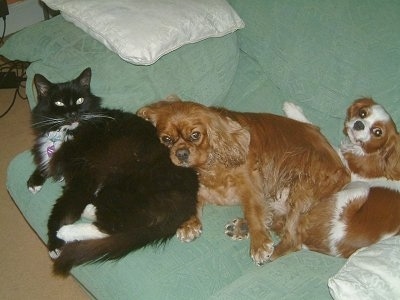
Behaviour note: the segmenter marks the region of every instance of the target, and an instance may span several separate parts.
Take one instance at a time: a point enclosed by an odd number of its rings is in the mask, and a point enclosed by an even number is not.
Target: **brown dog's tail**
[[[171,233],[162,232],[154,228],[142,228],[139,230],[117,233],[101,239],[97,239],[78,241],[65,244],[59,256],[54,262],[53,271],[56,275],[67,276],[69,273],[72,267],[86,263],[113,260],[121,258],[125,256],[129,253],[149,245],[162,245],[175,235],[175,232]]]

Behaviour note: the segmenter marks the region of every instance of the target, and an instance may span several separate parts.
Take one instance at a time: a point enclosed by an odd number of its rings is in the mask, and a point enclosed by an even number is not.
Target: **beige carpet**
[[[30,113],[27,101],[17,97],[16,102],[8,114],[0,120],[0,261],[0,299],[5,300],[34,299],[90,299],[88,295],[72,277],[65,279],[53,276],[51,272],[51,262],[45,246],[30,227],[21,214],[10,197],[6,189],[6,171],[8,163],[16,154],[30,148],[32,144],[32,137],[30,129]],[[13,98],[14,90],[0,89],[0,115],[7,109]],[[20,178],[26,180],[30,174],[26,174],[27,178]]]

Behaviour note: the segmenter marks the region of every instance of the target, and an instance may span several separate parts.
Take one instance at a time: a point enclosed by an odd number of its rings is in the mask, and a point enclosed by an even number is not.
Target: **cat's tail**
[[[129,232],[124,232],[116,233],[104,238],[98,239],[75,241],[64,245],[58,258],[54,261],[53,272],[57,275],[68,276],[72,267],[83,264],[118,259],[124,257],[129,253],[149,245],[162,245],[175,235],[175,232],[168,233],[152,228],[142,228],[142,229]]]

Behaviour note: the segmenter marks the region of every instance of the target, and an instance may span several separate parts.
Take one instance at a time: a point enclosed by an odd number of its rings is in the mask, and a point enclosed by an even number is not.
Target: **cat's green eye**
[[[65,106],[63,102],[60,101],[56,101],[54,104],[57,106],[61,107]]]
[[[79,105],[83,103],[84,102],[84,98],[82,96],[80,99],[79,97],[76,101],[76,105]]]

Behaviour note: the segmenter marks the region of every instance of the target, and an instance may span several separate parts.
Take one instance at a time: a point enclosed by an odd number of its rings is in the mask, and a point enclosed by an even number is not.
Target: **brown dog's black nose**
[[[358,131],[361,130],[363,130],[365,127],[363,123],[364,122],[358,121],[357,120],[354,124],[353,128]]]
[[[188,149],[178,149],[176,152],[176,156],[179,160],[179,161],[183,162],[187,162],[190,153]]]

